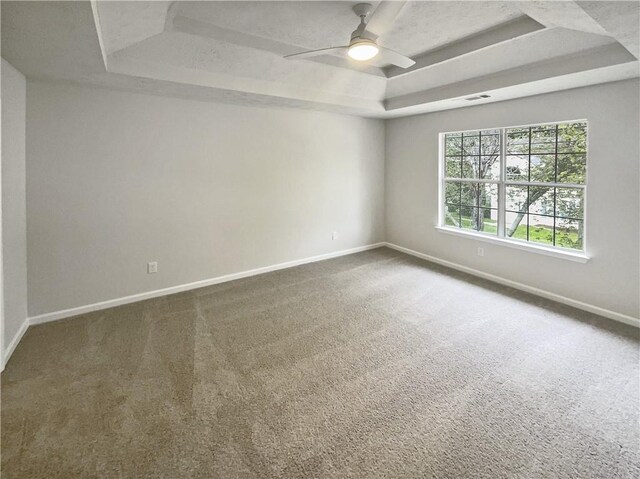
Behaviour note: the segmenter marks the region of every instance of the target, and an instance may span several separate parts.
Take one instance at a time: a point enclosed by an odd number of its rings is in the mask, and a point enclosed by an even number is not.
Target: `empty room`
[[[640,1],[159,1],[1,1],[0,305],[1,478],[640,478]]]

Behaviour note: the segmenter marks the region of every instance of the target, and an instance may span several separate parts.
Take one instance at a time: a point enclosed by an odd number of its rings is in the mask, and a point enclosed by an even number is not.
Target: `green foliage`
[[[525,128],[512,128],[507,130],[507,160],[506,169],[510,180],[584,184],[586,176],[586,123],[578,122]]]
[[[445,139],[445,173],[447,178],[480,179],[499,179],[500,137],[500,130],[484,130],[459,134],[446,134]],[[477,229],[482,230],[484,217],[477,208],[492,206],[492,200],[497,203],[497,190],[494,185],[488,185],[472,182],[459,185],[447,184],[445,195],[446,202],[457,205],[475,207],[471,212]],[[452,213],[451,218],[455,217]]]
[[[539,225],[527,227],[527,223],[519,225],[511,237],[516,239],[527,240],[527,228],[529,229],[529,241],[542,244],[553,245],[553,228]],[[556,246],[572,249],[582,250],[582,239],[576,226],[565,225],[564,227],[561,225],[556,227]],[[447,217],[446,224],[450,226],[460,227],[464,229],[474,230],[478,231],[475,227],[475,219],[470,216],[463,216],[461,219],[461,225]],[[484,218],[482,233],[497,234],[497,224],[495,220]]]
[[[586,179],[587,125],[582,122],[519,128],[506,129],[506,181],[550,183],[584,184]],[[527,227],[520,223],[533,215],[556,217],[555,241],[558,246],[582,249],[582,220],[584,216],[583,189],[566,187],[506,185],[506,209],[512,221],[506,225],[507,235],[516,238],[527,239]],[[445,138],[445,166],[447,178],[472,179],[500,179],[500,130],[482,130],[482,131],[447,134]],[[447,183],[445,195],[447,205],[447,224],[487,232],[494,228],[485,213],[485,208],[497,206],[497,185],[470,181],[459,183]],[[553,228],[545,224],[528,227],[530,241],[553,244],[554,238]]]
[[[560,217],[582,219],[584,218],[584,192],[582,189],[574,188],[555,188],[556,196],[556,215]]]

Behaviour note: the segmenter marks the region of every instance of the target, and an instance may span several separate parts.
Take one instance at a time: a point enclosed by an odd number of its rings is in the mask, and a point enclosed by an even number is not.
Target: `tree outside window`
[[[451,133],[444,134],[444,176],[442,184],[444,189],[443,221],[445,226],[469,230],[552,246],[577,250],[584,250],[584,213],[586,170],[587,124],[583,121],[523,127]]]

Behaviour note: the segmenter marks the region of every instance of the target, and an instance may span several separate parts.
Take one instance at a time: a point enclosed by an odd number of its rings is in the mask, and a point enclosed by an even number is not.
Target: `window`
[[[441,227],[486,235],[522,243],[526,242],[545,247],[584,251],[584,207],[586,196],[586,169],[587,125],[585,120],[562,123],[442,134],[441,163]]]

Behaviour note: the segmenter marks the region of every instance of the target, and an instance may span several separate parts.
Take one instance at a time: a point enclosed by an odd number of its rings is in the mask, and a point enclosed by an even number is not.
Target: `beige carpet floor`
[[[636,329],[445,269],[384,248],[29,328],[2,375],[2,478],[144,477],[273,478],[302,477],[566,478],[638,477],[640,471],[639,430],[639,341]]]

